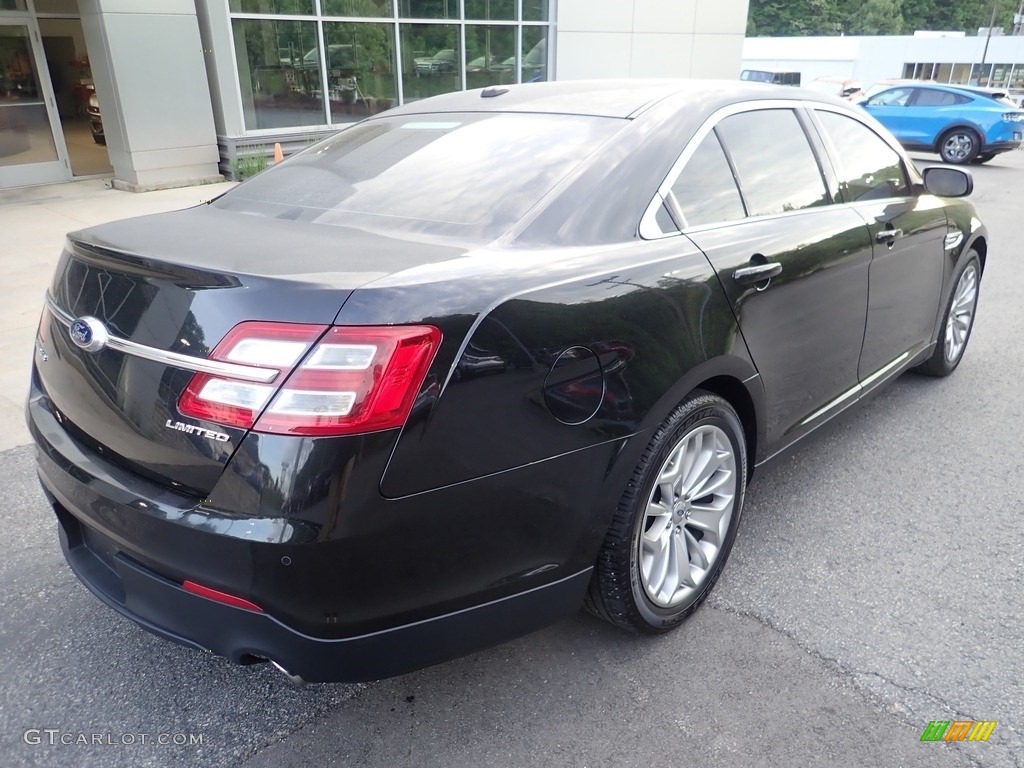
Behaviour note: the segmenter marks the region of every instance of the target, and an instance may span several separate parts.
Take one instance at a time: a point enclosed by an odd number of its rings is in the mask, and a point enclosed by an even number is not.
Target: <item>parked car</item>
[[[858,100],[863,98],[864,90],[863,85],[859,80],[840,77],[819,77],[803,86],[817,92],[831,94],[847,100]]]
[[[1024,139],[1024,112],[1009,98],[1004,90],[933,84],[908,84],[884,90],[860,103],[867,111],[893,133],[903,146],[912,150],[938,153],[944,162],[958,164],[987,162],[1000,153],[1018,149]]]
[[[429,57],[417,58],[414,59],[415,70],[418,75],[429,75],[450,73],[456,71],[457,58],[453,49],[443,49]]]
[[[797,86],[801,86],[801,73],[791,71],[761,70],[745,69],[741,71],[740,79],[745,81],[784,85]]]
[[[803,90],[738,82],[632,80],[541,83],[443,95],[376,115],[298,153],[203,206],[100,225],[70,234],[46,297],[36,341],[27,412],[40,478],[70,568],[98,599],[153,633],[243,664],[268,660],[298,679],[355,681],[399,674],[524,634],[573,614],[581,606],[630,632],[663,633],[677,626],[705,600],[726,563],[740,524],[746,487],[756,469],[908,369],[943,377],[960,365],[970,335],[990,242],[970,203],[971,177],[959,168],[935,167],[920,173],[891,136],[860,109]]]

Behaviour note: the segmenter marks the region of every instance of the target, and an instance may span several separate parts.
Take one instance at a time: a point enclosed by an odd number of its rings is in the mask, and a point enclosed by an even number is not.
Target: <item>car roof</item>
[[[835,103],[832,99],[812,92],[781,86],[733,80],[636,79],[544,82],[502,86],[443,94],[389,110],[385,115],[418,114],[445,112],[523,112],[581,115],[617,118],[634,117],[655,104],[673,96],[689,97],[713,108],[732,103],[758,99],[792,99],[797,98]],[[482,96],[489,92],[498,94],[491,97]]]

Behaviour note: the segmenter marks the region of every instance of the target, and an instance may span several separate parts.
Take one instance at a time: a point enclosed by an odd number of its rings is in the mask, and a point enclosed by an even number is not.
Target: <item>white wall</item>
[[[751,38],[744,41],[742,57],[742,68],[800,71],[804,84],[819,76],[843,76],[859,79],[867,85],[885,79],[903,77],[903,64],[918,62],[955,63],[980,62],[985,46],[985,37],[853,36],[847,37],[795,37]],[[991,37],[985,61],[994,64],[1017,63],[1019,67],[1024,66],[1024,36]]]
[[[557,39],[555,51],[555,75],[558,80],[627,77],[692,77],[733,79],[738,77],[748,9],[748,0],[557,0]]]

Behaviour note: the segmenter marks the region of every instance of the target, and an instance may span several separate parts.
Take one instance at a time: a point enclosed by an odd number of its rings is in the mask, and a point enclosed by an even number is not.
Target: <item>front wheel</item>
[[[620,501],[599,556],[586,601],[587,608],[601,618],[633,632],[663,633],[679,625],[705,600],[724,567],[736,535],[746,487],[747,461],[743,427],[734,409],[723,398],[697,390],[681,403],[656,431],[638,463]]]
[[[980,139],[974,131],[964,128],[957,128],[949,131],[941,137],[939,144],[939,154],[944,162],[952,164],[967,164],[972,162],[978,155],[980,151]]]
[[[981,272],[980,260],[976,251],[970,250],[955,278],[953,293],[949,299],[932,356],[917,368],[918,372],[937,377],[947,376],[954,371],[961,361],[972,331],[977,305]]]

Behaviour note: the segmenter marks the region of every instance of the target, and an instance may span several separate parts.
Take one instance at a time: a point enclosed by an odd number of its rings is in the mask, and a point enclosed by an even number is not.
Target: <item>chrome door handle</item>
[[[904,235],[902,229],[885,229],[877,232],[875,236],[875,241],[881,243],[886,242],[890,242]]]
[[[762,282],[770,279],[778,275],[782,272],[782,265],[775,262],[769,262],[740,268],[734,271],[732,276],[734,280],[742,285],[747,285]]]

